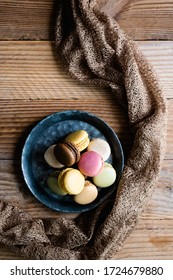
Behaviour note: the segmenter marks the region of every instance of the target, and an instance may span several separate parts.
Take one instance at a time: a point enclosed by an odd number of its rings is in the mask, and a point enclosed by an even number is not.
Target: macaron
[[[66,192],[71,195],[75,195],[79,193],[83,190],[85,182],[85,179],[83,175],[79,170],[72,168],[67,168],[63,170],[62,170],[59,175],[58,179],[58,183],[60,187],[61,188],[62,188],[64,192]]]
[[[83,190],[78,194],[73,197],[74,201],[79,204],[84,205],[88,204],[92,202],[97,198],[98,194],[98,190],[96,186],[89,181],[87,180],[86,179],[85,184]]]
[[[89,144],[87,148],[88,151],[94,151],[101,155],[101,156],[105,162],[110,156],[111,154],[110,144],[109,146],[108,142],[103,139],[99,138],[94,138],[96,139],[92,139]]]
[[[48,165],[54,168],[60,169],[64,167],[64,165],[59,162],[56,158],[54,153],[54,149],[56,145],[50,145],[52,146],[48,147],[44,154],[44,158]]]
[[[116,171],[111,164],[105,162],[103,167],[100,173],[92,178],[94,184],[99,187],[101,188],[105,188],[110,186],[115,182],[116,178]]]
[[[57,160],[62,164],[66,166],[71,166],[77,162],[79,161],[80,157],[80,152],[77,146],[73,143],[69,141],[62,141],[55,145],[54,149],[54,153]]]
[[[63,196],[67,194],[68,193],[61,189],[58,183],[58,177],[53,175],[50,175],[47,179],[47,184],[50,189],[55,193],[59,195],[62,195]]]
[[[80,152],[86,149],[89,144],[90,140],[89,139],[88,133],[84,130],[79,130],[75,131],[69,134],[69,135],[64,139],[73,143],[77,146],[80,151]]]
[[[78,167],[82,174],[84,174],[86,176],[92,177],[97,175],[100,171],[102,168],[103,164],[103,160],[101,156],[96,152],[92,151],[87,151],[82,154],[80,159],[78,163]]]

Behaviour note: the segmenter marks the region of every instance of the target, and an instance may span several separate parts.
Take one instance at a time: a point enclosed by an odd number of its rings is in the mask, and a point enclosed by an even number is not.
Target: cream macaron
[[[85,184],[83,190],[78,194],[73,197],[74,201],[79,204],[84,205],[88,204],[92,202],[97,198],[98,194],[98,190],[96,186],[89,181],[87,180],[86,179]]]
[[[54,168],[60,169],[64,167],[64,165],[59,162],[55,156],[54,151],[56,145],[52,145],[48,147],[44,154],[44,158],[48,165]]]
[[[103,161],[105,161],[109,158],[111,154],[111,150],[110,146],[107,141],[103,140],[105,139],[97,138],[95,138],[91,140],[87,148],[88,151],[94,151],[98,153],[102,157]]]

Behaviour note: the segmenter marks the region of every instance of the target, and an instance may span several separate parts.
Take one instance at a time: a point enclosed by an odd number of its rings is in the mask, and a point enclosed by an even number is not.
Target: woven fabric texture
[[[130,153],[125,163],[123,174],[118,187],[117,193],[111,197],[94,210],[82,214],[71,220],[65,218],[34,220],[26,213],[8,203],[1,201],[0,206],[0,241],[15,252],[29,259],[111,259],[121,248],[124,242],[136,225],[151,196],[153,190],[157,183],[165,149],[166,129],[167,116],[166,111],[166,105],[163,94],[152,68],[135,43],[127,36],[114,19],[96,9],[96,0],[64,0],[59,3],[55,36],[55,47],[58,54],[66,68],[73,77],[86,84],[94,84],[111,89],[119,103],[123,106],[124,112],[128,117],[129,123],[134,139]]]

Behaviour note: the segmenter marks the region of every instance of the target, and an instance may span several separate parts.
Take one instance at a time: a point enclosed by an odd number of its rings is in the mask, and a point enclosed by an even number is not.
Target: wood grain
[[[136,229],[126,241],[122,250],[116,255],[115,255],[113,259],[126,259],[133,260],[137,259],[142,260],[173,260],[173,239],[172,235],[173,219],[170,220],[154,219],[153,220],[151,215],[149,219],[141,219]]]
[[[132,37],[135,40],[173,40],[173,0],[156,0],[152,1],[148,0],[129,0],[125,7],[121,11],[117,16],[116,19],[121,27],[126,31],[128,35]]]
[[[152,1],[146,0],[98,0],[98,6],[108,14],[116,18],[121,27],[135,40],[173,40],[173,0],[156,0]],[[58,0],[40,0],[36,1],[32,0],[20,0],[16,1],[12,0],[0,0],[0,40],[49,40],[54,38],[54,30],[56,14],[58,7]],[[116,16],[118,11],[120,13]]]
[[[87,99],[100,98],[108,93],[106,90],[100,87],[83,85],[70,77],[62,66],[54,52],[51,42],[17,42],[9,41],[11,42],[1,41],[0,46],[0,99],[60,99],[65,98],[86,100]],[[173,98],[173,41],[168,42],[141,42],[138,44],[140,49],[141,49],[152,65],[160,80],[164,93],[167,98]]]
[[[38,1],[30,0],[20,0],[16,1],[6,0],[2,0],[0,3],[0,12],[1,10],[0,19],[0,38],[3,40],[46,40],[52,38],[54,33],[53,28],[55,18],[54,9],[57,8],[54,0],[36,0]]]

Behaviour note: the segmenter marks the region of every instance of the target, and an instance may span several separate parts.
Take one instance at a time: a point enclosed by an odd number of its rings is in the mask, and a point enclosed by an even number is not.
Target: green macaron
[[[95,185],[101,188],[105,188],[110,186],[115,182],[116,178],[116,171],[111,164],[110,164],[106,162],[105,162],[103,167],[101,171],[97,175],[92,178]]]
[[[55,174],[56,173],[52,173],[47,179],[47,184],[51,191],[59,195],[62,195],[63,196],[67,194],[67,192],[66,192],[59,186],[58,181],[58,177],[59,173]]]

